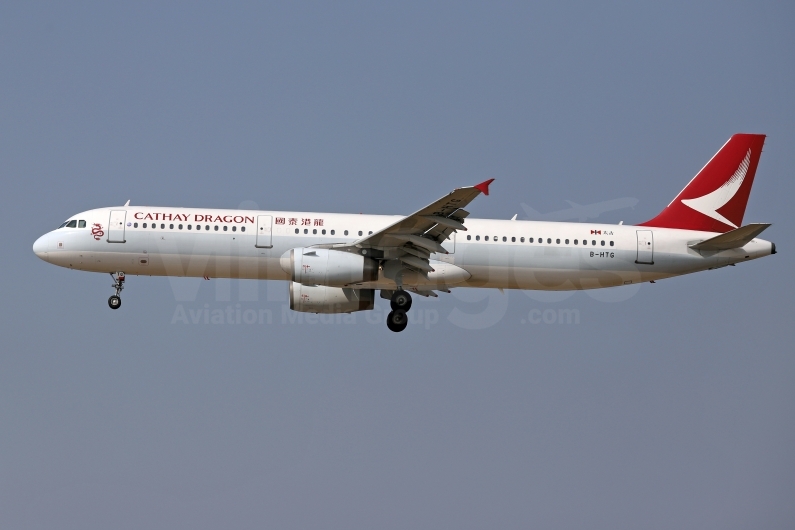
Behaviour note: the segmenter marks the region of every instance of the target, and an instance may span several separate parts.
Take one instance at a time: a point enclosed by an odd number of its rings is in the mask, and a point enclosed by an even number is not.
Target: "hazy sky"
[[[795,528],[795,354],[792,201],[795,191],[795,6],[788,2],[518,3],[417,2],[273,4],[3,2],[0,6],[0,215],[3,228],[0,329],[0,527],[17,529],[264,528],[661,528]],[[600,223],[639,223],[656,215],[735,131],[768,134],[744,221],[774,223],[764,236],[776,243],[780,254],[753,262],[623,290],[556,294],[468,290],[414,303],[408,330],[391,334],[383,323],[388,301],[378,299],[376,312],[328,322],[285,311],[287,283],[129,277],[120,311],[108,310],[109,276],[56,268],[32,254],[32,241],[79,210],[124,204],[408,214],[456,188],[496,177],[490,194],[469,206],[474,217],[525,218],[522,202],[542,213],[617,198],[637,198],[637,206],[600,215]],[[204,315],[223,314],[223,323],[205,323]]]

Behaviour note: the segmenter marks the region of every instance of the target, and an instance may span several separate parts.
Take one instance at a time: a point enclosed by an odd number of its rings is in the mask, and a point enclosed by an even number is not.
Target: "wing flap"
[[[435,269],[430,265],[428,261],[419,258],[411,255],[400,256],[399,260],[410,266],[425,272],[435,272]]]
[[[448,253],[439,243],[433,240],[416,235],[410,234],[388,234],[387,237],[402,242],[409,242],[418,247],[423,248],[432,252],[446,254]]]

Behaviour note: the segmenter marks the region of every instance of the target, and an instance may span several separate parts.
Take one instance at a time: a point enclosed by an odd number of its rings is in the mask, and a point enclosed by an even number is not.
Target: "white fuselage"
[[[263,211],[217,210],[128,206],[90,210],[69,218],[78,222],[74,228],[63,227],[45,234],[33,245],[36,255],[55,265],[87,271],[135,275],[291,280],[280,264],[280,258],[292,248],[354,242],[395,222],[403,216]],[[722,251],[695,251],[687,245],[713,237],[716,233],[623,225],[472,219],[465,219],[466,232],[459,232],[443,245],[450,254],[432,254],[431,261],[434,271],[425,276],[418,273],[404,279],[407,284],[432,288],[469,287],[544,290],[567,290],[601,288],[648,281],[719,267],[766,256],[775,251],[771,242],[755,238],[743,247]],[[363,288],[394,289],[396,284],[382,272],[377,282],[356,285]]]

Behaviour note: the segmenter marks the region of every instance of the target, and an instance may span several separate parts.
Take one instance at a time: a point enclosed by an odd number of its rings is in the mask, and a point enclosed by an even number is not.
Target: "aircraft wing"
[[[427,261],[432,253],[448,253],[441,245],[456,230],[466,231],[464,220],[469,214],[464,207],[482,193],[489,195],[489,186],[494,179],[490,179],[474,186],[459,188],[427,206],[383,229],[344,246],[359,253],[362,249],[377,249],[391,254],[391,250],[398,250],[396,257],[409,267],[428,273],[434,271]]]

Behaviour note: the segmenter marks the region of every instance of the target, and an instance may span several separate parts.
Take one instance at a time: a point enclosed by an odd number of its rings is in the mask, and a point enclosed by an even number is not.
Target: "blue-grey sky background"
[[[486,3],[454,2],[346,3],[65,3],[5,2],[0,5],[0,216],[3,228],[0,331],[0,528],[396,528],[795,528],[795,350],[792,207],[795,159],[795,5],[788,2],[736,2]],[[638,198],[637,207],[603,214],[600,223],[639,223],[657,214],[735,131],[768,134],[745,221],[774,223],[763,236],[777,243],[779,254],[762,260],[623,290],[561,295],[473,290],[415,302],[410,328],[395,335],[384,327],[384,299],[373,319],[359,313],[352,324],[288,319],[285,283],[129,277],[120,311],[109,311],[110,277],[53,267],[31,253],[32,241],[78,211],[125,203],[152,205],[408,214],[457,187],[496,177],[491,196],[478,198],[469,208],[474,217],[525,218],[521,202],[543,212],[623,197]],[[187,324],[175,314],[231,309],[271,311],[271,324]],[[577,323],[561,323],[560,310],[580,315]]]

